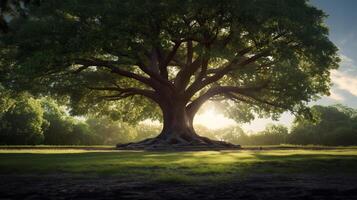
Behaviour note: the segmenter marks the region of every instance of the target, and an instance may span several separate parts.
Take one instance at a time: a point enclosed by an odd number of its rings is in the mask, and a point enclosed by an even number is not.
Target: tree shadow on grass
[[[307,154],[296,152],[287,152],[279,154],[271,154],[264,152],[228,152],[206,151],[204,152],[97,152],[63,153],[50,154],[42,153],[0,153],[0,174],[59,173],[112,175],[119,176],[165,176],[165,174],[192,176],[206,176],[210,175],[215,176],[223,175],[232,176],[250,173],[353,173],[357,172],[357,155],[330,154],[325,152],[321,153],[311,153]]]
[[[251,167],[249,170],[256,172],[267,173],[303,173],[310,174],[308,173],[319,174],[328,174],[351,173],[357,173],[357,155],[345,155],[321,154],[302,154],[280,155],[266,155],[257,153],[252,155],[262,162],[257,162],[251,165]]]

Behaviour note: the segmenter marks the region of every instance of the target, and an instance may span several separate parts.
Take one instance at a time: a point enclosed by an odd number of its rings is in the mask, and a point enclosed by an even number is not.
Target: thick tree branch
[[[187,54],[186,52],[187,56],[186,63],[187,67],[189,65],[191,65],[193,57],[193,46],[192,41],[187,41]]]
[[[111,87],[95,87],[87,86],[88,89],[100,91],[113,91],[118,92],[118,93],[114,95],[104,96],[100,97],[102,98],[109,99],[113,99],[114,101],[114,98],[118,100],[124,97],[125,98],[130,96],[139,95],[143,96],[155,101],[156,103],[158,100],[158,96],[155,92],[155,91],[143,89],[135,88],[129,88]]]
[[[149,69],[146,65],[142,63],[138,63],[139,68],[153,79],[162,84],[167,86],[172,89],[173,89],[173,87],[172,83],[165,78],[164,78],[161,76],[156,72]]]
[[[260,98],[251,94],[246,94],[239,96],[236,94],[230,93],[225,94],[227,97],[233,100],[236,99],[234,100],[242,101],[249,104],[254,105],[258,105],[254,102],[258,102],[275,108],[279,108],[281,109],[288,110],[293,113],[294,113],[294,110],[291,110],[293,109],[285,105],[280,104],[266,100]],[[247,98],[243,98],[243,96],[245,97]]]
[[[217,77],[222,77],[227,73],[232,70],[236,69],[235,67],[238,61],[239,62],[242,58],[246,58],[243,56],[249,53],[255,48],[257,48],[261,45],[265,44],[265,43],[269,44],[288,34],[288,32],[281,32],[281,33],[272,38],[271,42],[269,42],[262,43],[258,45],[258,44],[254,47],[253,46],[244,48],[236,53],[235,58],[226,66],[220,69],[219,68],[212,70],[211,71],[207,73],[211,73],[213,72]],[[256,54],[252,57],[247,59],[238,65],[242,67],[254,62],[259,59],[265,56],[269,55],[269,48]],[[227,40],[229,41],[230,37],[230,35],[228,35],[226,39]],[[225,42],[227,42],[226,40],[224,43],[223,45],[227,45]],[[291,43],[291,41],[290,40],[287,44]]]
[[[123,70],[115,66],[116,63],[114,62],[98,60],[88,59],[76,59],[75,64],[81,65],[83,66],[79,68],[73,73],[78,73],[90,67],[90,66],[103,67],[111,70],[111,72],[119,75],[125,77],[133,79],[145,84],[146,85],[151,87],[155,89],[159,87],[158,86],[152,79],[139,75],[135,73]]]
[[[172,49],[164,59],[163,56],[159,48],[157,48],[153,49],[151,53],[148,53],[148,57],[150,58],[151,62],[151,66],[150,68],[141,61],[141,59],[137,58],[138,61],[137,64],[142,71],[143,71],[153,79],[166,86],[173,90],[174,88],[173,84],[168,80],[168,68],[167,70],[168,65],[172,60],[176,54],[177,51],[181,44],[181,42],[175,42],[175,44]]]
[[[192,48],[192,41],[189,41],[187,45],[188,45],[187,50],[187,60],[184,68],[181,69],[177,75],[176,79],[175,80],[175,86],[181,91],[185,90],[189,83],[192,76],[201,69],[199,74],[197,75],[196,76],[196,80],[194,81],[201,81],[206,74],[206,70],[207,70],[210,57],[210,46],[213,42],[214,41],[207,42],[204,47],[205,51],[202,55],[198,56],[192,63],[193,52]]]
[[[197,92],[208,85],[215,82],[219,80],[232,70],[241,68],[253,63],[259,59],[269,55],[269,51],[267,50],[266,50],[255,55],[242,61],[239,64],[239,58],[234,59],[219,71],[212,76],[208,77],[202,81],[201,80],[197,80],[187,89],[186,94],[186,98],[190,98],[191,97]]]
[[[180,91],[184,90],[187,85],[189,81],[191,76],[199,69],[202,64],[202,58],[200,57],[198,57],[194,62],[189,65],[185,65],[185,67],[184,68],[180,70],[175,79],[175,85]]]
[[[219,86],[208,89],[208,91],[190,103],[187,107],[188,112],[194,115],[205,102],[211,98],[217,95],[226,94],[230,94],[230,93],[234,94],[247,95],[260,91],[268,87],[269,83],[270,82],[266,82],[258,86],[246,87],[223,86]]]
[[[175,42],[175,44],[172,49],[168,54],[164,60],[164,61],[160,63],[159,68],[161,76],[167,80],[168,80],[168,70],[167,68],[169,64],[173,59],[177,52],[177,51],[179,48],[181,44],[181,42]]]
[[[201,68],[201,69],[198,75],[195,80],[197,80],[202,81],[204,77],[205,78],[207,76],[207,72],[209,59],[205,59],[202,61]]]

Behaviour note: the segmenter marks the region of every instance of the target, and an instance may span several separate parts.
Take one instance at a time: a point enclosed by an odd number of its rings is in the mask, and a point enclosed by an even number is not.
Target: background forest
[[[36,98],[27,93],[18,94],[14,97],[9,91],[1,90],[2,97],[0,99],[0,145],[37,145],[41,144],[50,145],[111,145],[139,141],[151,137],[157,136],[160,132],[161,126],[156,123],[136,123],[128,121],[118,120],[114,120],[110,117],[103,117],[90,115],[86,116],[77,117],[71,114],[66,107],[60,105],[54,100],[48,97]],[[268,125],[263,131],[257,132],[246,132],[238,125],[216,130],[209,129],[201,125],[196,125],[195,128],[200,135],[214,139],[244,145],[268,145],[289,144],[308,145],[306,144],[323,145],[357,145],[357,110],[342,105],[324,106],[316,105],[311,108],[314,119],[308,120],[296,117],[291,127],[287,127],[282,125]]]

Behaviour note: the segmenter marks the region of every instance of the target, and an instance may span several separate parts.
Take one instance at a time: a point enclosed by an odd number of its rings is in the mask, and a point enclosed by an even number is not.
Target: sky
[[[331,95],[327,97],[323,97],[319,100],[309,104],[330,105],[340,103],[348,106],[357,109],[357,0],[311,0],[310,3],[314,6],[324,11],[328,16],[325,22],[330,30],[330,39],[339,49],[339,54],[342,61],[338,70],[331,71],[331,78],[333,85],[331,89]],[[236,124],[233,120],[227,118],[213,109],[207,109],[206,111],[195,117],[195,124],[202,124],[212,129],[222,128]],[[278,121],[273,121],[269,119],[257,119],[248,124],[241,124],[240,126],[246,131],[260,131],[264,129],[266,125],[270,123],[279,124],[290,126],[294,117],[288,113],[284,113]]]

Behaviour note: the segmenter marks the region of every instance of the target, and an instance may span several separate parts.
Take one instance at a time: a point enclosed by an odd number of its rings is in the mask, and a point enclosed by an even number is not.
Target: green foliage
[[[46,0],[38,7],[31,7],[31,17],[24,19],[20,18],[13,21],[10,25],[15,32],[1,37],[3,49],[0,56],[7,58],[6,65],[1,64],[1,68],[12,74],[4,78],[18,81],[6,81],[16,89],[15,83],[27,83],[27,88],[23,84],[17,89],[30,89],[37,92],[50,93],[54,96],[69,97],[73,113],[82,114],[89,112],[108,115],[133,122],[141,121],[146,118],[157,119],[161,116],[157,106],[150,101],[137,97],[119,103],[103,101],[100,97],[118,94],[114,91],[93,90],[86,86],[106,87],[119,85],[124,88],[150,89],[148,86],[130,78],[113,73],[112,68],[126,71],[154,79],[150,72],[146,74],[137,67],[141,64],[148,66],[154,72],[156,64],[151,61],[157,57],[166,57],[178,41],[182,42],[174,56],[176,61],[169,62],[166,67],[169,72],[169,83],[175,83],[174,76],[188,56],[188,42],[192,42],[193,59],[207,60],[208,66],[196,72],[207,72],[205,79],[216,74],[214,71],[220,70],[233,61],[240,63],[256,55],[265,54],[253,63],[244,66],[238,65],[219,79],[201,89],[202,93],[216,86],[230,86],[242,88],[258,88],[263,85],[267,87],[231,95],[221,94],[217,96],[235,100],[226,102],[227,115],[242,121],[248,121],[253,119],[252,111],[261,116],[276,117],[286,109],[298,114],[306,113],[306,106],[308,102],[328,93],[330,85],[329,70],[338,67],[337,49],[328,38],[328,30],[324,23],[325,14],[304,0],[289,1],[275,0],[242,0],[238,1],[222,0],[170,0],[150,1],[132,0],[128,1],[108,0],[99,1],[89,0]],[[99,61],[88,65],[83,64],[82,60]],[[244,49],[251,49],[247,55],[239,56]],[[107,67],[99,63],[110,63],[113,68]],[[126,114],[116,114],[119,109]],[[188,80],[196,78],[192,75]],[[160,97],[166,96],[161,93]]]
[[[286,126],[281,125],[277,125],[269,124],[263,131],[255,133],[251,133],[247,134],[238,126],[234,126],[222,129],[215,131],[216,138],[221,140],[235,144],[246,145],[274,145],[287,144],[288,142],[289,132]]]
[[[290,133],[287,128],[281,125],[268,125],[265,130],[260,132],[247,134],[238,132],[237,135],[233,130],[232,133],[237,138],[235,143],[243,145],[277,145],[282,144],[313,145],[346,146],[357,145],[357,120],[356,116],[357,112],[356,110],[342,105],[326,106],[318,106],[318,105],[311,108],[314,120],[306,119],[299,117],[296,118],[293,124]],[[229,139],[225,141],[233,141]]]
[[[78,118],[70,115],[65,107],[59,106],[58,102],[48,97],[39,99],[35,99],[30,95],[25,93],[17,96],[17,98],[12,98],[9,91],[2,94],[9,94],[1,98],[5,109],[0,114],[0,144],[14,145],[15,144],[35,144],[58,145],[114,145],[118,143],[127,143],[155,137],[160,133],[161,126],[147,123],[141,123],[133,125],[122,121],[114,121],[108,117],[103,117],[89,116]],[[265,130],[255,133],[245,133],[238,125],[217,130],[212,130],[200,125],[195,125],[195,130],[202,136],[217,140],[221,140],[236,144],[245,145],[268,145],[291,144],[308,145],[306,144],[323,145],[357,145],[357,110],[341,105],[333,106],[313,106],[311,110],[314,115],[315,120],[313,121],[298,117],[295,120],[290,132],[287,127],[280,125],[268,125]]]
[[[4,96],[0,99],[4,109],[0,114],[1,123],[0,124],[0,144],[15,145],[35,144],[58,145],[88,145],[101,144],[114,145],[118,143],[127,143],[157,136],[160,131],[161,127],[154,125],[138,124],[134,126],[122,121],[114,121],[110,118],[106,117],[97,118],[93,116],[81,118],[70,116],[65,106],[59,106],[58,102],[49,97],[37,99],[28,94],[23,94],[14,99],[9,96]]]
[[[140,141],[149,138],[153,138],[157,136],[158,136],[161,131],[162,127],[157,125],[143,124],[137,124],[136,126],[132,126],[132,128],[134,128],[136,132],[136,136],[134,139],[134,141]]]
[[[0,129],[0,144],[41,144],[44,137],[42,128],[44,124],[43,114],[44,112],[42,108],[40,103],[31,97],[27,95],[23,95],[3,114],[1,118]]]
[[[0,118],[1,116],[1,115],[9,109],[9,108],[13,103],[13,99],[11,97],[11,93],[8,89],[7,91],[0,83]]]
[[[334,106],[313,106],[312,111],[318,120],[315,123],[310,121],[299,118],[296,119],[293,126],[290,137],[290,142],[294,144],[310,144],[333,145],[356,145],[357,137],[357,119],[355,118],[357,111],[353,109],[340,105],[336,105]]]
[[[218,134],[220,139],[224,141],[226,141],[235,144],[241,144],[241,142],[243,142],[246,136],[246,135],[242,129],[238,126],[233,126],[233,127],[220,130]]]
[[[71,144],[74,145],[87,144],[87,145],[91,144],[95,144],[95,138],[91,135],[90,129],[86,123],[81,122],[70,116],[66,112],[65,107],[60,107],[57,102],[50,98],[42,98],[40,101],[43,108],[45,112],[44,117],[48,126],[44,127],[44,134],[45,138],[44,140],[44,144],[55,145]]]
[[[289,143],[288,139],[289,135],[288,136],[289,133],[287,127],[286,127],[282,125],[268,125],[265,129],[265,130],[252,135],[251,137],[250,135],[250,143],[254,145],[274,145],[285,144]]]
[[[118,143],[128,143],[133,141],[137,134],[134,129],[125,123],[114,122],[112,121],[108,118],[101,118],[97,119],[91,118],[86,121],[92,133],[96,135],[98,144],[110,144],[112,145]]]

